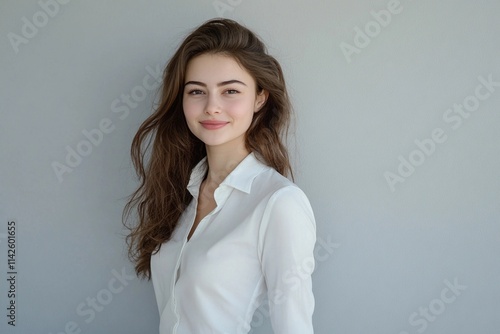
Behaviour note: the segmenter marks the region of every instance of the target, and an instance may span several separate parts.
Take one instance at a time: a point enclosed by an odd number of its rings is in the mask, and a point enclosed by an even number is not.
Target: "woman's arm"
[[[295,186],[288,186],[279,190],[271,196],[264,213],[259,233],[259,254],[268,291],[269,306],[271,321],[275,334],[313,334],[312,316],[315,302],[313,297],[311,275],[314,269],[315,264],[313,252],[316,239],[316,225],[312,209],[306,196],[301,189]]]

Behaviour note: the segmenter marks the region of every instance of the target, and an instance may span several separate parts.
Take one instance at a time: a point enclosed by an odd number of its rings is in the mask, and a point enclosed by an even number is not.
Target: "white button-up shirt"
[[[188,242],[187,237],[195,219],[200,185],[204,177],[207,166],[205,158],[193,169],[188,187],[193,199],[182,215],[171,239],[162,245],[159,251],[151,257],[152,280],[160,315],[160,334],[243,334],[250,332],[253,313],[260,305],[267,301],[269,306],[259,317],[270,317],[275,334],[313,334],[312,317],[314,306],[311,277],[315,265],[313,251],[316,240],[316,224],[311,206],[303,191],[272,168],[258,161],[254,153],[250,153],[223,181],[213,193],[217,207],[201,220]]]

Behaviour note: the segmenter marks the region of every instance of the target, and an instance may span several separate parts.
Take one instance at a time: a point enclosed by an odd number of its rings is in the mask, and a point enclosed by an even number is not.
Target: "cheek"
[[[246,99],[242,99],[240,100],[236,100],[229,102],[226,106],[226,110],[235,118],[245,118],[252,117],[254,112],[254,107],[252,101]]]
[[[194,133],[195,129],[196,118],[196,114],[193,111],[192,105],[188,103],[183,102],[183,112],[184,116],[187,126],[191,133]]]
[[[193,103],[193,101],[185,100],[183,100],[183,109],[184,115],[185,117],[188,121],[196,115],[197,110],[196,103]]]

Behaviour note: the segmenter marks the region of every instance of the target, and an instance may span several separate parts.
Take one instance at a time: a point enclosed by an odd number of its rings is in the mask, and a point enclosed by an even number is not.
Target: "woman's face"
[[[252,76],[231,57],[219,54],[203,54],[190,60],[187,65],[183,98],[183,110],[189,128],[192,133],[209,147],[223,147],[229,149],[240,149],[245,147],[245,134],[251,124],[253,116],[264,104],[267,97],[267,92],[263,91],[257,94],[256,83]]]

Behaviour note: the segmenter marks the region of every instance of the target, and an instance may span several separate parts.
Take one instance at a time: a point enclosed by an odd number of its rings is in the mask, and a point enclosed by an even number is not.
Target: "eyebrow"
[[[235,83],[247,86],[246,84],[238,80],[226,80],[228,81],[219,82],[217,85],[218,87]],[[190,85],[188,84],[203,86],[203,87],[207,87],[207,85],[205,83],[197,81],[189,81],[184,84],[184,86]]]

